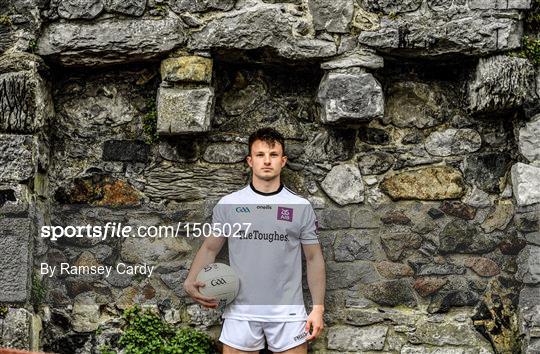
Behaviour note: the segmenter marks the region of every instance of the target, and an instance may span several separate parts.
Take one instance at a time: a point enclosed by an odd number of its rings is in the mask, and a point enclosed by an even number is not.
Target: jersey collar
[[[251,181],[249,185],[252,191],[260,195],[266,196],[270,196],[275,195],[281,192],[284,186],[281,182],[280,185],[278,189],[276,191],[267,193],[259,191],[253,185]]]

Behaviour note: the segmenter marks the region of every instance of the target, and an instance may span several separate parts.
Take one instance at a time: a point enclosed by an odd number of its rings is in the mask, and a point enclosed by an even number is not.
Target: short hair
[[[285,155],[285,149],[284,138],[281,133],[276,130],[272,128],[261,128],[256,131],[252,133],[249,137],[248,143],[249,147],[248,155],[251,155],[251,150],[252,146],[255,141],[260,140],[267,143],[268,145],[273,146],[277,141],[282,147],[283,151],[283,155]]]

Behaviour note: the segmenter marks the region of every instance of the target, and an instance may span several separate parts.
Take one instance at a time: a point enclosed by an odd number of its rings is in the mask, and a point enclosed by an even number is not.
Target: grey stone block
[[[212,87],[207,88],[191,89],[160,87],[158,92],[157,105],[158,115],[157,130],[160,135],[169,135],[204,132],[210,130],[210,124],[213,113],[214,101],[214,92]]]
[[[519,130],[519,144],[518,144],[520,153],[533,165],[540,166],[540,115],[536,115],[531,121],[526,123],[524,127]]]
[[[320,84],[317,98],[321,108],[321,121],[324,123],[362,123],[373,119],[382,117],[384,113],[384,99],[381,85],[371,74],[354,72],[346,73],[329,72],[325,74]]]
[[[512,166],[511,173],[513,193],[517,202],[518,206],[525,206],[540,203],[540,167],[531,166],[519,162]]]
[[[31,223],[29,219],[15,218],[0,219],[0,248],[3,252],[0,252],[0,285],[0,302],[25,302],[28,298],[28,279],[30,271],[29,256],[29,242],[31,231]]]
[[[27,180],[33,175],[34,167],[32,160],[32,136],[28,135],[14,135],[0,134],[0,167],[0,181],[8,181],[18,182]]]
[[[317,0],[308,0],[308,6],[313,18],[313,23],[315,30],[326,30],[329,32],[342,33],[346,33],[353,16],[353,0],[339,0],[335,1]]]
[[[381,326],[377,325],[368,327],[358,328],[346,326],[335,326],[330,329],[328,333],[328,349],[341,351],[342,352],[354,352],[376,350],[382,350],[385,342],[388,330],[388,326]]]

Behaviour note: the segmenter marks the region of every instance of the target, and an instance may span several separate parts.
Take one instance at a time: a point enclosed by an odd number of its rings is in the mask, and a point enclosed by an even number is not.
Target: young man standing
[[[325,282],[325,269],[323,256],[317,236],[317,223],[315,213],[307,200],[290,191],[281,183],[280,174],[287,161],[284,151],[284,138],[272,128],[262,128],[249,137],[249,153],[247,161],[252,170],[252,181],[249,186],[223,197],[214,208],[213,223],[244,225],[238,234],[227,237],[207,237],[194,259],[184,287],[190,296],[205,307],[217,308],[217,300],[202,295],[198,289],[205,284],[195,281],[200,270],[208,264],[214,262],[225,241],[228,240],[230,264],[240,278],[240,289],[238,295],[232,303],[226,306],[223,316],[224,320],[220,341],[224,344],[223,354],[255,353],[264,348],[265,337],[271,352],[293,354],[307,353],[307,341],[316,338],[323,329]],[[302,288],[301,249],[303,249],[306,260],[308,284],[313,302],[313,307],[308,317],[303,301]]]

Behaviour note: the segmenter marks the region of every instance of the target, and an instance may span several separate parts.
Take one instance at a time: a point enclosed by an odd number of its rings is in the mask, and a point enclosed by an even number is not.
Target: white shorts
[[[281,352],[295,347],[304,343],[309,334],[305,331],[306,321],[282,322],[264,322],[241,320],[226,318],[223,323],[222,330],[219,340],[223,343],[238,350],[247,351],[256,351],[265,348],[265,336],[267,341],[269,350],[273,352]]]

